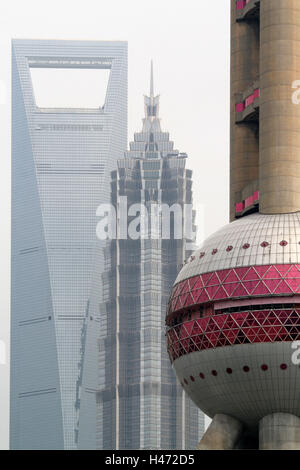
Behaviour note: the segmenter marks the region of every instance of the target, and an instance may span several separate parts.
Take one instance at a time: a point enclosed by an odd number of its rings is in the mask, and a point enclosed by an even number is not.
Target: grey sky
[[[0,124],[1,146],[0,173],[0,204],[2,220],[0,236],[1,261],[0,266],[0,340],[5,340],[8,349],[9,325],[9,291],[10,201],[10,38],[128,40],[129,47],[129,141],[133,139],[133,133],[141,128],[141,119],[143,115],[143,94],[148,93],[149,83],[150,59],[154,60],[154,78],[155,92],[161,95],[161,114],[163,130],[169,131],[176,148],[189,154],[189,166],[193,171],[195,209],[197,210],[200,239],[207,236],[228,221],[229,114],[229,52],[230,0],[220,0],[215,4],[201,0],[105,0],[51,0],[26,0],[12,0],[8,2],[2,2],[0,8]],[[8,448],[8,365],[0,365],[0,449]]]

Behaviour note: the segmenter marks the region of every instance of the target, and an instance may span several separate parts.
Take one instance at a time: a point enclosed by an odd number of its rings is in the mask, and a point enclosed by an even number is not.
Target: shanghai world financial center
[[[105,330],[112,322],[107,317],[115,310],[107,308],[107,291],[116,297],[108,301],[118,303],[119,290],[107,285],[108,273],[103,272],[114,264],[106,259],[114,255],[108,242],[96,237],[97,207],[111,201],[111,178],[121,163],[127,149],[127,42],[88,41],[20,40],[12,41],[12,233],[11,360],[10,448],[18,449],[102,449],[108,441],[112,448],[127,448],[126,440],[121,436],[109,439],[99,435],[104,417],[99,408],[103,386],[102,370],[109,371],[117,357],[113,352],[113,347],[106,339],[106,351],[112,351],[112,357],[100,355],[103,337],[110,334],[119,340],[121,333]],[[104,104],[98,108],[40,107],[36,101],[32,78],[32,69],[103,69],[109,72]],[[174,393],[181,397],[184,392],[176,392],[179,386],[159,388],[170,391],[170,396],[160,396],[160,417],[155,416],[157,429],[165,420],[163,415],[166,402],[174,403],[173,409],[168,409],[169,435],[169,447],[193,448],[203,432],[203,415],[195,409],[186,415],[182,407],[175,404]],[[116,421],[115,398],[121,385],[110,381],[115,390],[110,396],[111,418],[105,421],[107,435],[113,436]],[[177,384],[160,338],[155,348],[155,354],[160,354],[171,382]],[[149,304],[141,309],[140,315],[158,316],[158,304],[161,309],[161,321],[164,317],[166,305],[157,299],[156,292],[153,313]],[[130,442],[128,448],[153,448],[153,441],[138,438]],[[181,427],[192,430],[183,443],[170,434],[182,435]],[[141,419],[136,424],[139,436],[147,436],[143,429],[148,424]],[[133,388],[143,390],[142,375],[136,372],[137,382]],[[136,252],[136,259],[141,259],[140,272],[144,269],[143,252]],[[144,395],[136,394],[137,408],[141,409]],[[130,422],[117,428],[126,434]],[[136,299],[140,296],[140,284],[136,282]],[[154,448],[162,448],[162,442],[155,441]],[[127,420],[125,411],[118,419]],[[157,383],[161,383],[161,376],[156,374]],[[118,367],[125,367],[123,357]],[[139,361],[135,361],[136,368],[140,369]]]

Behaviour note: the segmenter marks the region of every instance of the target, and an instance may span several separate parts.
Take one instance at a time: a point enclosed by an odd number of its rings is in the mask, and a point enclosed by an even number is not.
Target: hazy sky
[[[0,201],[1,215],[0,250],[1,254],[0,273],[0,341],[5,341],[8,357],[9,339],[9,288],[10,207],[10,38],[117,40],[127,40],[129,44],[129,140],[132,140],[134,131],[140,130],[143,113],[143,95],[149,91],[150,59],[154,61],[155,92],[161,95],[161,114],[163,130],[169,131],[176,148],[189,154],[188,165],[193,171],[195,209],[198,210],[198,221],[200,238],[206,237],[228,221],[229,118],[229,52],[230,0],[218,0],[215,9],[212,1],[198,0],[88,0],[83,1],[73,0],[10,0],[10,2],[1,2],[0,11],[0,135],[1,139],[0,178]],[[0,450],[8,447],[8,413],[9,407],[8,376],[8,365],[1,365],[3,360],[0,353]]]

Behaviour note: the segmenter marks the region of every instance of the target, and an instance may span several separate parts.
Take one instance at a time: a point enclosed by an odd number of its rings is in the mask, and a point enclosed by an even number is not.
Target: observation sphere
[[[211,417],[220,413],[227,414],[239,420],[249,429],[256,428],[260,419],[274,412],[289,413],[300,416],[300,345],[295,342],[300,340],[300,212],[292,214],[266,215],[258,213],[249,215],[227,225],[208,238],[201,247],[186,262],[175,281],[169,302],[166,320],[168,353],[178,378],[185,391],[202,411]]]

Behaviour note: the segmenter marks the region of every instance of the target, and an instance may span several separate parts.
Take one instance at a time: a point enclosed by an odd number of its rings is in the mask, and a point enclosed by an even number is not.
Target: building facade
[[[192,201],[192,172],[186,168],[187,155],[175,150],[167,132],[161,130],[159,115],[159,96],[153,96],[153,76],[151,72],[150,96],[145,98],[145,115],[142,132],[136,133],[124,158],[118,161],[118,169],[112,173],[111,198],[116,217],[116,239],[111,240],[107,249],[106,270],[104,277],[104,302],[102,306],[102,325],[99,343],[100,382],[97,396],[98,410],[98,449],[194,449],[197,441],[204,431],[204,415],[194,406],[177,381],[168,359],[164,326],[165,311],[170,290],[178,271],[191,250],[189,239],[185,236],[184,227],[187,217],[187,207],[190,207],[190,224],[193,224]],[[151,216],[160,203],[169,208],[178,207],[181,218],[177,219],[175,213],[161,215],[156,218]],[[162,235],[162,220],[171,222],[166,229],[166,236]],[[183,229],[181,237],[175,232],[179,225]],[[138,231],[130,231],[133,225]],[[122,222],[125,213],[127,222]],[[140,214],[136,223],[136,213]]]
[[[12,251],[11,332],[11,400],[10,443],[11,449],[76,449],[81,435],[83,444],[95,449],[97,361],[96,340],[99,335],[99,309],[91,296],[93,283],[103,266],[102,244],[96,237],[96,212],[98,205],[110,199],[109,175],[127,147],[127,42],[32,40],[13,40],[12,47]],[[97,109],[41,108],[36,105],[30,70],[34,68],[110,69],[110,73],[104,106]],[[93,329],[87,322],[93,317]],[[93,267],[97,256],[97,270]]]
[[[200,449],[258,448],[263,449],[300,449],[300,370],[299,365],[300,311],[300,107],[295,92],[299,95],[300,65],[296,51],[300,48],[300,6],[298,1],[270,0],[231,0],[231,223],[209,237],[183,268],[176,279],[170,300],[167,318],[168,352],[182,386],[197,405],[214,420],[200,443]]]

